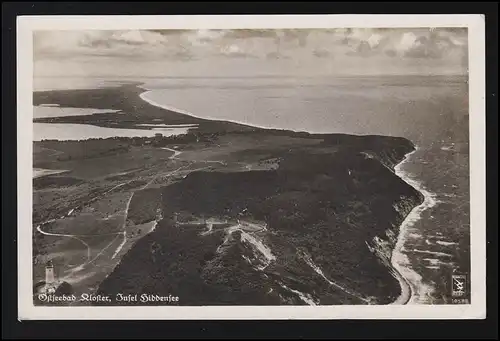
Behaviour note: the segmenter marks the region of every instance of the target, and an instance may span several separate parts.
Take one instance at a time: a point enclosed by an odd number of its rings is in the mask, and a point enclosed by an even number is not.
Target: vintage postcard
[[[484,18],[479,15],[323,15],[315,16],[43,16],[18,18],[18,61],[19,319],[354,319],[379,318],[454,319],[486,317],[485,190]]]

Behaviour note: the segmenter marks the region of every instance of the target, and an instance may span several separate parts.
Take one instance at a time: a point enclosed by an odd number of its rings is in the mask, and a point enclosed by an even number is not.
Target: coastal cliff
[[[178,305],[203,305],[236,304],[249,305],[310,304],[385,304],[393,302],[400,294],[401,288],[390,263],[391,255],[399,233],[399,226],[411,210],[422,202],[422,195],[395,174],[393,167],[415,148],[407,139],[378,136],[310,135],[309,139],[318,140],[314,146],[303,146],[285,150],[269,146],[232,153],[232,161],[248,162],[249,155],[260,162],[274,163],[275,167],[267,169],[236,171],[196,171],[168,186],[157,189],[161,202],[162,217],[154,231],[137,242],[107,279],[101,283],[98,293],[105,295],[144,293],[179,296]],[[155,302],[116,302],[116,304],[155,304]],[[227,134],[224,139],[236,139],[240,134]],[[250,133],[254,138],[268,133]]]

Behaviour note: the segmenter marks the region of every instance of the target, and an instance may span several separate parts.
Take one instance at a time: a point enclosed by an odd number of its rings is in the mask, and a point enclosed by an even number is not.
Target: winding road
[[[121,243],[115,249],[111,259],[114,259],[124,247],[127,241],[126,225],[127,221],[129,208],[134,195],[138,191],[145,189],[153,183],[159,176],[165,176],[165,173],[160,173],[156,175],[142,187],[132,192],[125,207],[123,222],[121,226],[121,231],[111,233],[83,235],[79,234],[57,233],[48,232],[43,230],[42,227],[47,224],[54,222],[57,219],[50,219],[40,224],[35,229],[40,233],[47,236],[69,238],[77,240],[84,245],[87,250],[87,256],[85,261],[78,265],[69,269],[71,273],[82,270],[86,266],[93,263],[113,245],[120,236],[123,238]],[[105,247],[101,249],[99,253],[92,258],[91,257],[92,250],[89,244],[81,239],[85,237],[91,237],[112,236],[116,236]],[[93,202],[102,198],[117,189],[137,179],[132,179],[130,180],[119,184],[99,195],[89,200],[86,204]],[[164,147],[160,149],[172,151],[174,153],[168,157],[169,161],[178,159],[182,152],[171,148]],[[166,176],[170,177],[193,164],[191,161],[188,165],[181,166],[174,170],[167,173]],[[66,218],[72,215],[72,213],[83,205],[80,205],[69,210],[68,213],[60,217],[58,220]],[[225,165],[224,161],[212,161],[200,160],[200,162],[212,163],[218,163]],[[208,168],[209,167],[205,167],[192,170],[194,171]]]

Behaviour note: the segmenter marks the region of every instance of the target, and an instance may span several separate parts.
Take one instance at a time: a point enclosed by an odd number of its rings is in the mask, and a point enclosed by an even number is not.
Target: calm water
[[[42,105],[38,106],[33,106],[33,118],[59,117],[66,116],[70,116],[91,115],[95,113],[115,113],[119,111],[115,110],[109,110],[86,108],[72,108],[60,107],[57,105]]]
[[[43,123],[34,123],[33,126],[33,141],[39,141],[47,139],[62,140],[82,140],[94,138],[128,137],[153,137],[157,133],[161,133],[166,136],[186,134],[189,129],[188,127],[170,128],[155,128],[150,130],[142,129],[120,129],[81,124],[65,124]]]
[[[420,144],[431,142],[445,130],[450,119],[460,119],[467,114],[467,86],[465,78],[400,77],[376,78],[371,77],[352,79],[317,78],[303,79],[288,78],[226,79],[170,79],[147,83],[144,87],[152,90],[144,96],[155,102],[179,108],[205,118],[234,120],[249,124],[286,129],[328,133],[335,132],[348,132],[358,134],[376,134],[406,136]]]
[[[186,134],[189,128],[196,128],[197,125],[175,125],[153,124],[137,124],[138,127],[146,127],[150,129],[121,129],[83,124],[51,123],[33,123],[33,141],[39,141],[47,139],[60,140],[84,140],[94,138],[129,137],[152,137],[157,133],[161,133],[166,136]],[[60,107],[56,105],[33,106],[33,118],[90,115],[96,113],[116,113],[117,110],[98,109],[88,108],[72,108]]]
[[[323,78],[317,79],[272,78],[250,79],[191,79],[187,78],[150,81],[143,88],[150,90],[145,96],[147,100],[158,104],[181,109],[201,117],[235,121],[260,126],[325,133],[379,134],[405,137],[413,141],[419,148],[401,168],[412,179],[419,182],[423,188],[434,194],[436,205],[421,213],[421,219],[410,228],[403,251],[408,257],[411,266],[422,278],[418,280],[424,288],[413,300],[422,303],[450,303],[450,284],[452,272],[469,274],[469,177],[468,86],[466,77],[371,77],[344,79]]]

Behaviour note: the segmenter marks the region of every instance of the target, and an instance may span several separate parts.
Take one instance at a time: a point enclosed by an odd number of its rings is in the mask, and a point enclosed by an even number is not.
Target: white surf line
[[[431,254],[433,255],[445,257],[454,257],[450,254],[445,253],[441,252],[437,252],[425,250],[413,249],[410,251],[417,253]]]
[[[366,303],[371,303],[371,301],[358,295],[344,287],[333,281],[332,281],[326,277],[321,269],[321,268],[314,263],[309,255],[303,254],[303,258],[310,267],[317,273],[321,276],[331,285],[358,299]]]
[[[401,293],[400,294],[395,301],[392,302],[391,305],[403,305],[407,304],[410,300],[413,294],[413,290],[411,285],[409,281],[396,269],[395,270],[394,265],[391,269],[391,273],[398,281],[401,289]]]
[[[458,195],[456,194],[441,193],[440,196],[442,196],[452,198],[458,197]]]
[[[417,146],[414,151],[406,154],[404,159],[400,163],[395,166],[394,171],[401,179],[421,193],[424,197],[424,201],[413,209],[406,217],[400,226],[398,238],[395,246],[392,252],[391,261],[391,265],[398,275],[399,274],[409,288],[410,292],[408,293],[403,282],[398,278],[402,286],[401,295],[391,304],[419,303],[433,289],[422,283],[422,277],[411,268],[411,264],[407,256],[403,251],[404,245],[409,233],[409,229],[420,219],[422,212],[436,205],[435,195],[427,190],[418,182],[408,177],[406,173],[402,170],[402,166],[407,162],[410,156],[419,150]],[[409,296],[407,300],[405,296]]]
[[[440,240],[442,239],[446,239],[447,237],[440,234],[435,234],[437,235],[431,235],[430,237],[434,239]]]
[[[435,243],[441,245],[445,246],[458,245],[458,243],[454,242],[447,242],[439,240],[436,240]]]
[[[414,233],[409,233],[408,236],[411,237],[415,239],[421,239],[422,237],[421,235]]]
[[[423,260],[428,262],[432,265],[440,265],[451,266],[456,263],[452,262],[443,262],[443,261],[439,259],[429,258],[424,258]]]

